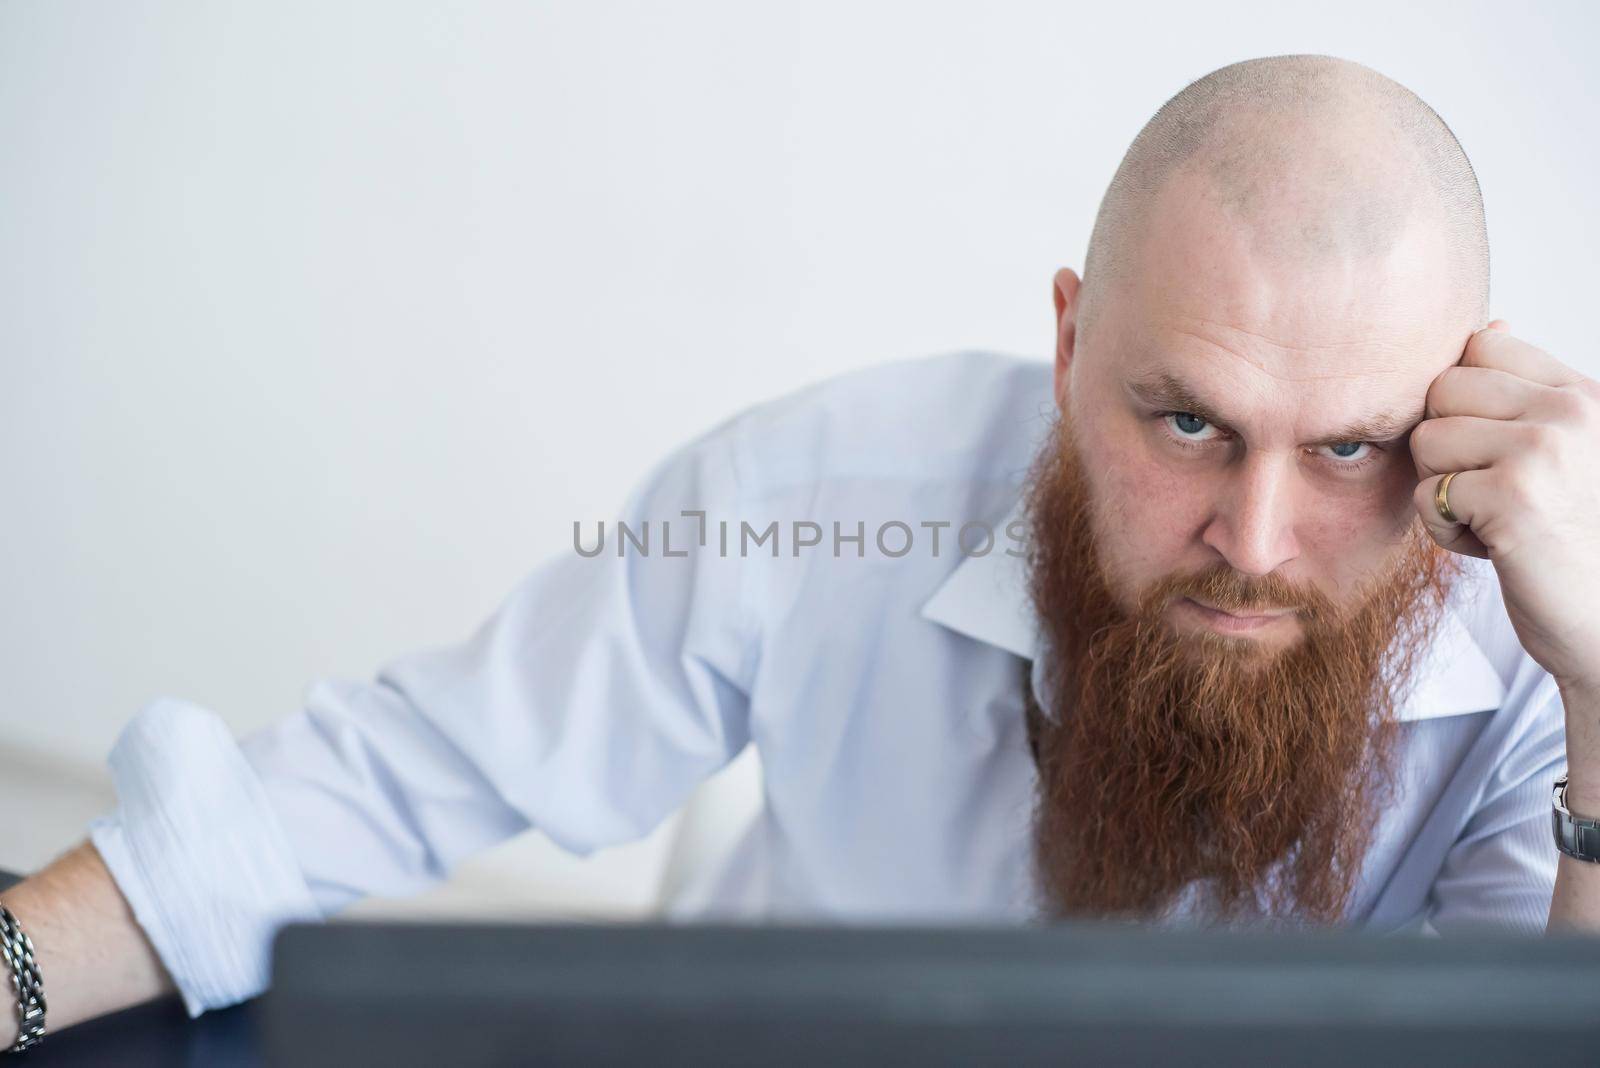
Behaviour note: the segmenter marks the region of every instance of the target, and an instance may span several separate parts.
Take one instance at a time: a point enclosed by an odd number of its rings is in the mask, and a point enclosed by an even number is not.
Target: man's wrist
[[[1565,680],[1558,683],[1565,712],[1568,787],[1566,793],[1568,810],[1575,816],[1600,819],[1600,684],[1573,680]]]
[[[1586,780],[1587,784],[1592,792],[1585,794],[1580,787],[1579,782],[1569,776],[1569,780],[1566,795],[1566,803],[1569,813],[1575,817],[1591,819],[1600,819],[1600,785],[1593,778]]]
[[[1600,702],[1600,679],[1557,678],[1557,686],[1565,704],[1570,708],[1574,703],[1593,708]]]

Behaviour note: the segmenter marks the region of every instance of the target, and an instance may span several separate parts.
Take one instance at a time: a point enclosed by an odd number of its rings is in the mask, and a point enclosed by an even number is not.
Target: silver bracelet
[[[43,1039],[45,1030],[46,1004],[41,976],[35,956],[33,944],[15,917],[4,905],[0,903],[0,955],[8,971],[17,1000],[18,1038],[5,1052],[20,1052],[39,1044]]]

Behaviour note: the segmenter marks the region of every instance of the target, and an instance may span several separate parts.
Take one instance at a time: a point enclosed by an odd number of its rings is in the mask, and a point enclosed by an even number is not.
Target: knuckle
[[[1523,429],[1525,450],[1544,454],[1556,452],[1560,446],[1562,436],[1558,428],[1547,423],[1526,423]]]
[[[1509,465],[1499,476],[1495,489],[1498,496],[1519,513],[1526,513],[1539,498],[1534,485],[1535,480],[1530,472],[1522,465]]]
[[[1586,424],[1600,422],[1600,382],[1586,379],[1568,394],[1573,398],[1576,416]]]
[[[1594,398],[1586,396],[1581,389],[1560,389],[1555,392],[1550,401],[1550,410],[1555,417],[1562,420],[1582,423],[1594,417],[1596,406]]]

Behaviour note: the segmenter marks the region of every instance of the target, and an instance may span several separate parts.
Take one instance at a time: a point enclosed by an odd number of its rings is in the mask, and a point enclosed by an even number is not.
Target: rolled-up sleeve
[[[643,836],[674,810],[700,780],[738,755],[748,741],[748,700],[755,645],[744,607],[742,560],[722,554],[689,511],[738,515],[739,480],[733,428],[725,427],[676,452],[649,474],[622,511],[634,538],[623,544],[607,522],[602,552],[586,557],[574,546],[527,576],[467,641],[391,660],[370,683],[326,679],[309,686],[302,709],[238,744],[214,713],[167,697],[147,705],[123,732],[110,756],[119,807],[91,824],[91,836],[193,1014],[253,996],[267,985],[269,939],[282,923],[326,916],[364,895],[411,893],[441,879],[463,858],[532,826],[579,854]],[[582,548],[594,551],[597,523],[586,522]]]
[[[1501,756],[1485,779],[1480,799],[1450,850],[1432,888],[1423,933],[1434,934],[1488,927],[1534,934],[1545,930],[1559,858],[1553,839],[1551,823],[1552,784],[1565,768],[1565,712],[1555,682],[1529,662],[1524,686],[1513,686],[1513,694],[1524,694],[1500,713],[1513,713]]]

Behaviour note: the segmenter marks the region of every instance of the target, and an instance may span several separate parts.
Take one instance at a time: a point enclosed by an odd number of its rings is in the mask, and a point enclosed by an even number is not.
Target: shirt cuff
[[[178,989],[191,1016],[253,997],[269,984],[271,939],[282,924],[322,918],[260,781],[225,725],[211,712],[184,701],[162,697],[146,706],[123,731],[108,758],[119,808],[90,822],[89,835]]]

